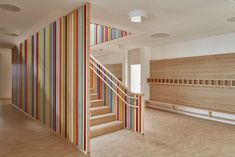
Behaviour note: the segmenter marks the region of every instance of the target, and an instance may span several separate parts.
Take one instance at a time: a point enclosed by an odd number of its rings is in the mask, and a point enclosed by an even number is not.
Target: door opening
[[[131,75],[130,79],[132,80],[130,82],[131,86],[131,91],[135,93],[140,93],[141,91],[141,65],[139,64],[133,64],[135,65],[131,65]]]

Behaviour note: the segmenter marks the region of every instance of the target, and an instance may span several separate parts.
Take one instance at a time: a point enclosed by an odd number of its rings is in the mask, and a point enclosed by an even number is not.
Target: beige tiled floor
[[[145,114],[145,134],[144,136],[124,130],[119,131],[114,133],[98,137],[91,140],[91,156],[94,157],[235,157],[235,126],[227,125],[215,122],[189,117],[151,109],[146,109]],[[72,157],[83,156],[72,144],[45,128],[10,105],[0,105],[0,157]]]
[[[80,157],[85,156],[77,150],[73,144],[54,133],[48,129],[44,128],[38,123],[33,120],[12,106],[10,105],[0,105],[0,157],[76,157]]]
[[[143,136],[124,130],[107,135],[98,137],[91,140],[91,156],[94,157],[235,157],[235,126],[228,125],[210,121],[190,117],[146,108],[145,114],[145,135]]]

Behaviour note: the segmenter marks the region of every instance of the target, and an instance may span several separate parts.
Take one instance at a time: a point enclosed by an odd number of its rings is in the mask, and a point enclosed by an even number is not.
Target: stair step
[[[95,89],[94,88],[90,88],[90,94],[94,94],[95,93]]]
[[[116,119],[116,115],[113,113],[108,113],[106,114],[94,116],[90,118],[90,125],[93,126],[109,122],[115,121]]]
[[[90,94],[90,100],[97,100],[98,98],[98,94],[93,93],[95,94]]]
[[[120,121],[111,121],[113,122],[104,123],[99,125],[91,126],[90,130],[91,132],[91,138],[103,135],[109,133],[117,131],[123,129],[123,125],[122,124]]]
[[[91,116],[95,116],[103,114],[110,113],[110,108],[107,106],[100,106],[102,107],[98,107],[92,108],[90,109],[91,115]]]
[[[101,100],[97,99],[99,100],[91,100],[90,102],[91,106],[90,107],[92,108],[97,107],[104,106],[104,101],[100,99]]]

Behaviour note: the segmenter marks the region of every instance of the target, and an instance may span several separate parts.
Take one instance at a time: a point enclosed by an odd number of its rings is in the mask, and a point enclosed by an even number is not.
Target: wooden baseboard
[[[212,116],[214,112],[219,113],[223,113],[224,115],[224,112],[214,111],[198,108],[197,108],[186,106],[179,105],[166,103],[162,102],[152,101],[146,101],[145,106],[151,108],[165,111],[175,113],[189,116],[194,117],[200,118],[213,121],[219,122],[232,125],[235,125],[235,120],[219,117]],[[202,110],[208,112],[208,114],[207,115],[194,112],[183,110],[178,110],[177,107],[183,107],[187,108],[196,109]],[[235,112],[234,114],[228,113],[231,115],[235,115]]]
[[[13,98],[0,98],[0,100],[11,100]]]

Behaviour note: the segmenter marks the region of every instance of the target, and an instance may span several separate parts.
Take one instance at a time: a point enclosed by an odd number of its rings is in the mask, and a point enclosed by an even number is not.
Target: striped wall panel
[[[124,37],[130,34],[126,31],[121,30],[107,26],[102,25],[93,23],[91,23],[90,26],[90,43],[92,46],[95,45],[99,44],[116,39],[123,37]]]
[[[78,148],[86,153],[89,152],[89,144],[88,127],[89,111],[88,84],[87,82],[89,66],[89,53],[90,41],[88,36],[90,27],[89,14],[89,5],[86,5],[57,20],[46,27],[21,43],[20,42],[19,47],[14,49],[13,58],[13,81],[15,82],[13,88],[13,102],[16,106],[59,134],[73,143],[78,146]]]

